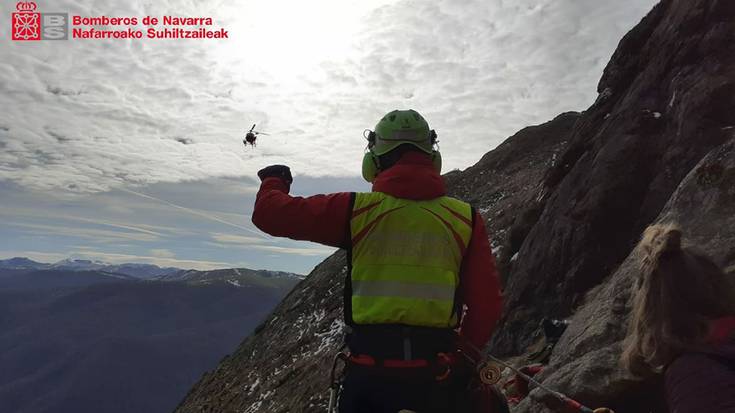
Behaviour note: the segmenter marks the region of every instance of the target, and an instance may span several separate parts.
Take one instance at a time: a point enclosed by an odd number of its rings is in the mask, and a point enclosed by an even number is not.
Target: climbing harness
[[[451,374],[454,360],[451,354],[439,353],[435,364],[425,360],[378,360],[366,355],[355,356],[341,351],[334,357],[330,377],[330,394],[327,413],[337,413],[344,375],[343,371],[337,374],[337,364],[341,361],[345,364],[349,363],[362,366],[375,367],[400,368],[440,366],[444,369],[435,376],[437,381],[446,380]],[[613,413],[610,409],[604,408],[592,409],[569,397],[542,384],[526,373],[488,353],[484,353],[471,343],[466,341],[463,343],[476,354],[484,358],[484,360],[477,360],[464,351],[459,351],[476,369],[481,383],[490,386],[495,386],[502,378],[502,368],[508,368],[520,377],[558,399],[566,406],[580,413]]]
[[[329,400],[327,408],[327,413],[336,413],[338,409],[344,377],[344,371],[337,373],[337,366],[340,361],[346,364],[352,364],[365,367],[378,367],[399,369],[404,368],[423,368],[436,367],[436,373],[434,377],[438,383],[447,379],[451,376],[453,359],[448,353],[438,353],[436,362],[432,362],[423,359],[403,360],[391,360],[387,359],[379,360],[367,355],[352,355],[341,350],[333,359],[330,377],[330,385]]]

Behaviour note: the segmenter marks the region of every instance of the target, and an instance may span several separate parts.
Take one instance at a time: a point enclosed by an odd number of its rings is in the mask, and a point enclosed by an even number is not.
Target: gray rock
[[[531,343],[538,320],[545,317],[568,318],[583,301],[588,292],[603,282],[622,264],[644,228],[657,218],[683,179],[712,149],[720,146],[730,138],[735,120],[735,14],[732,2],[704,0],[670,0],[659,3],[643,21],[622,40],[601,80],[599,90],[612,89],[610,96],[584,112],[576,123],[569,142],[557,165],[546,175],[542,191],[548,195],[540,206],[542,212],[523,242],[517,262],[508,274],[506,312],[500,331],[494,337],[492,349],[502,355],[522,354]]]
[[[653,383],[643,383],[627,374],[620,366],[619,359],[627,327],[633,278],[638,270],[636,253],[631,253],[616,272],[604,283],[589,294],[587,302],[576,312],[569,327],[555,348],[549,365],[540,377],[542,383],[592,406],[603,405],[630,412],[648,412],[648,404],[657,401],[645,393]],[[724,267],[735,265],[735,136],[730,141],[712,150],[687,176],[673,195],[656,221],[663,223],[675,221],[680,224],[685,235],[685,244],[704,251]],[[518,412],[529,412],[537,410],[519,405]],[[541,392],[537,391],[534,396],[548,400]]]

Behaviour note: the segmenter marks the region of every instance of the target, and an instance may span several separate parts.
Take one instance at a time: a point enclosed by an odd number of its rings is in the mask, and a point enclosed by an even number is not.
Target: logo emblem
[[[21,1],[16,4],[17,12],[12,13],[12,40],[21,41],[34,41],[41,40],[41,13],[36,12],[37,6],[35,2],[25,2]]]

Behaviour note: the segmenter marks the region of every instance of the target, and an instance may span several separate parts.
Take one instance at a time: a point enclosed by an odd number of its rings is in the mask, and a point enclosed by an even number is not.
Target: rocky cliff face
[[[559,317],[569,316],[583,301],[586,292],[603,281],[622,263],[644,228],[658,216],[682,180],[708,152],[731,139],[735,122],[735,22],[735,4],[727,1],[673,1],[661,1],[645,19],[622,40],[600,82],[598,101],[579,118],[559,163],[546,174],[539,196],[543,211],[521,246],[518,263],[509,271],[507,289],[507,312],[502,329],[493,342],[496,352],[520,353],[529,342],[529,319],[534,320],[543,314]]]
[[[654,221],[679,220],[691,240],[728,267],[735,265],[735,52],[735,3],[729,0],[664,0],[622,40],[600,82],[598,102],[582,114],[567,113],[548,123],[520,131],[468,170],[446,175],[451,195],[473,203],[486,218],[505,280],[506,311],[491,347],[493,352],[507,356],[523,354],[535,338],[535,330],[542,316],[571,318],[571,325],[560,341],[541,380],[589,404],[608,404],[623,411],[644,412],[653,398],[645,386],[620,371],[617,362],[629,307],[629,284],[635,261],[629,256],[643,229]],[[331,360],[341,341],[341,284],[346,272],[343,253],[335,255],[316,268],[281,304],[265,324],[234,353],[200,381],[178,408],[177,412],[323,412]],[[544,408],[529,399],[518,407],[519,411],[539,411]]]
[[[636,257],[631,253],[605,281],[588,293],[585,303],[572,317],[570,326],[555,348],[549,366],[541,377],[545,384],[570,393],[575,397],[593,405],[607,405],[619,411],[648,412],[657,407],[657,397],[649,392],[656,388],[656,383],[645,383],[635,380],[620,369],[618,361],[630,306],[629,301],[634,274],[637,270]],[[735,136],[731,136],[728,142],[713,149],[692,169],[671,197],[655,221],[660,222],[678,221],[686,235],[685,243],[706,252],[735,276],[735,173]],[[544,411],[541,406],[527,399],[519,408],[518,412],[535,412]],[[537,399],[543,399],[544,395],[536,391]]]

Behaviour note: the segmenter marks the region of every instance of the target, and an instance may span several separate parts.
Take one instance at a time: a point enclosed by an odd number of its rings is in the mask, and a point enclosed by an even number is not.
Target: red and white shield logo
[[[37,6],[35,2],[21,2],[23,1],[17,3],[16,7],[18,12],[12,13],[12,40],[23,41],[34,41],[41,40],[41,13],[36,12]]]

